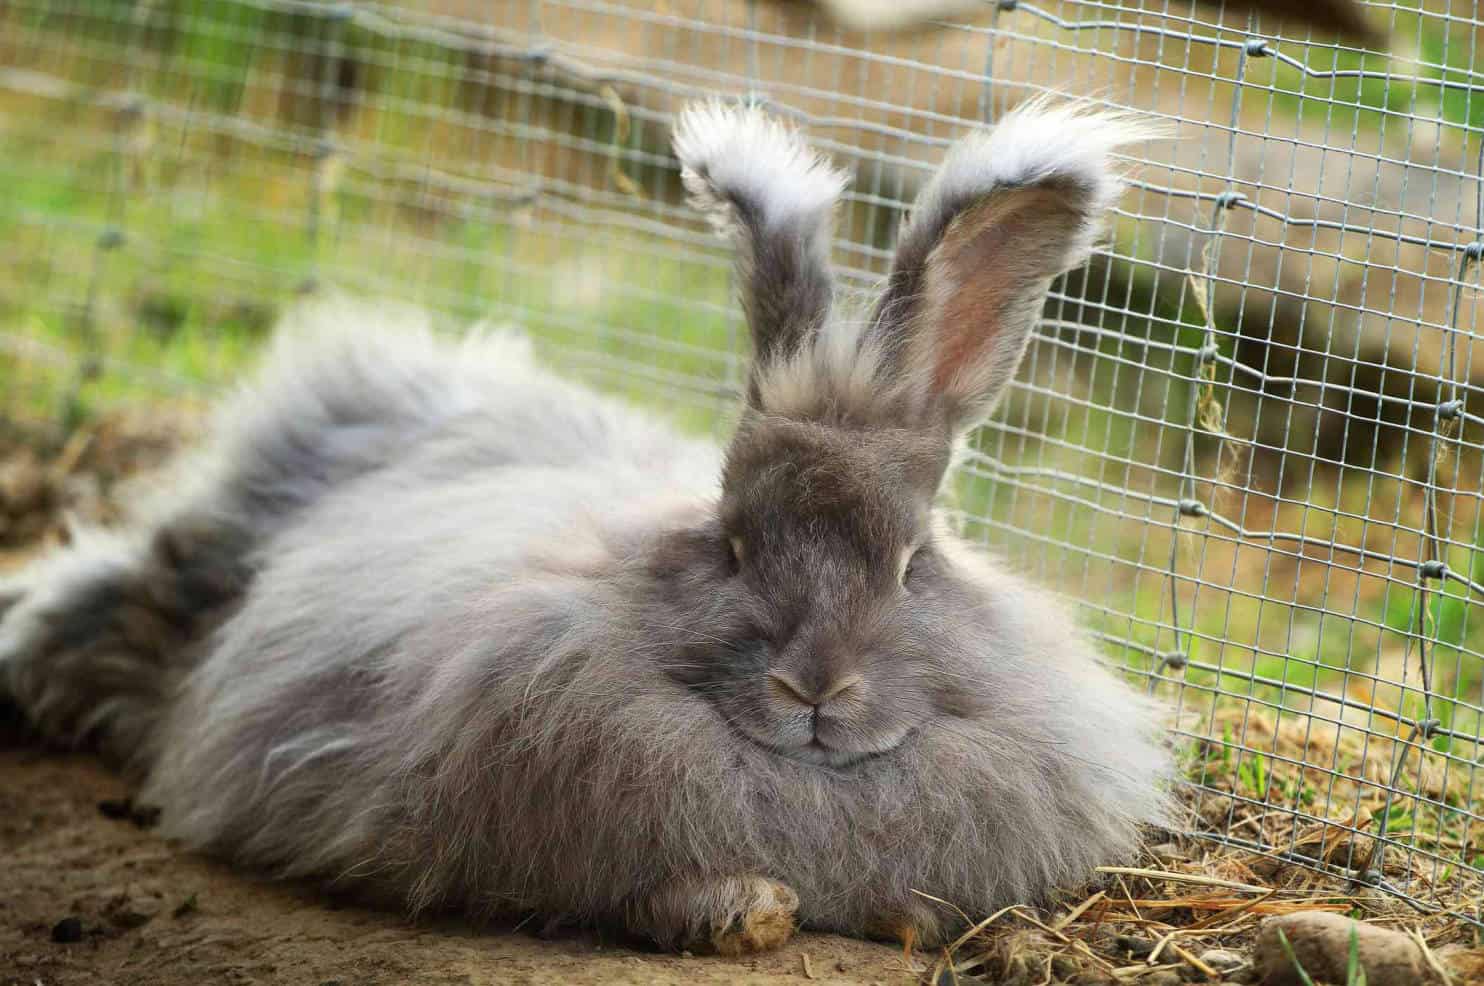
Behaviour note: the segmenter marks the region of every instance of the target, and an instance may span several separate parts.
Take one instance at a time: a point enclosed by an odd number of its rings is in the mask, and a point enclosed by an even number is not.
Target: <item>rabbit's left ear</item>
[[[886,391],[912,395],[909,402],[959,433],[986,419],[1018,368],[1054,277],[1087,261],[1104,217],[1123,189],[1110,154],[1120,146],[1152,136],[1149,129],[1122,115],[1092,112],[1071,105],[1050,106],[1038,101],[1012,112],[991,131],[974,135],[956,145],[918,200],[903,231],[888,282],[867,329],[882,358],[878,376]]]
[[[692,203],[735,243],[741,300],[752,336],[754,355],[748,390],[750,404],[760,407],[759,383],[770,369],[785,364],[807,346],[829,318],[833,292],[829,255],[834,207],[848,179],[811,150],[793,130],[754,107],[724,105],[715,101],[687,106],[677,121],[673,142]]]

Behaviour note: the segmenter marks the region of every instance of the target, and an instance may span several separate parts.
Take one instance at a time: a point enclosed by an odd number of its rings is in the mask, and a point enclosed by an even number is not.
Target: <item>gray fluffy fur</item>
[[[693,190],[748,227],[748,290],[810,298],[814,338],[779,344],[725,453],[539,369],[518,338],[483,334],[455,346],[384,312],[323,305],[286,330],[259,381],[228,403],[212,441],[181,469],[190,484],[123,533],[90,535],[1,588],[0,684],[52,739],[97,743],[137,769],[171,836],[245,864],[340,882],[420,908],[540,914],[624,925],[669,947],[738,947],[728,936],[769,906],[813,928],[940,940],[959,920],[916,890],[978,915],[1091,877],[1093,866],[1129,855],[1140,825],[1164,819],[1168,762],[1153,707],[1101,666],[1059,605],[957,541],[931,507],[968,408],[983,416],[996,395],[948,393],[968,379],[1004,384],[1004,364],[1019,357],[1050,276],[1083,259],[1114,187],[1108,150],[1136,134],[1105,118],[1084,127],[1005,124],[1056,139],[1007,154],[991,137],[955,154],[907,239],[912,276],[950,290],[980,253],[1025,242],[1011,298],[967,306],[984,324],[932,324],[963,310],[901,297],[871,318],[845,324],[829,314],[820,202],[785,192],[776,208],[763,201],[799,167],[818,189],[834,180],[787,130],[711,107],[689,124],[765,134],[767,165],[725,188],[727,170],[694,157],[730,145],[720,132],[679,144]],[[992,227],[1022,188],[1058,199],[1077,225]],[[901,340],[916,332],[954,339],[949,351]],[[1004,159],[971,167],[974,146]],[[777,279],[807,278],[802,293]]]

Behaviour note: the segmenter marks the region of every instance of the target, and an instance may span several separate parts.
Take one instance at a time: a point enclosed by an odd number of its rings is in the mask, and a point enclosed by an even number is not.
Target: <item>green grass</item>
[[[1248,66],[1253,81],[1275,86],[1274,106],[1311,124],[1323,120],[1335,135],[1351,132],[1405,135],[1409,116],[1434,119],[1454,129],[1459,137],[1484,125],[1484,84],[1475,71],[1477,56],[1472,28],[1462,22],[1454,23],[1421,13],[1418,0],[1402,0],[1392,22],[1393,56],[1334,50],[1325,59],[1317,48],[1310,56],[1309,69],[1319,72],[1351,72],[1361,70],[1382,76],[1359,78],[1315,78],[1287,65],[1275,62],[1266,71],[1260,62]]]

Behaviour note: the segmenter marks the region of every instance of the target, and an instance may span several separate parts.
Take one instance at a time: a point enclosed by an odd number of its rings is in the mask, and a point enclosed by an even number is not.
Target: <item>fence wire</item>
[[[209,395],[241,369],[283,305],[326,288],[410,300],[461,325],[480,318],[520,323],[556,364],[673,415],[687,428],[724,431],[747,351],[724,251],[682,200],[665,130],[678,103],[709,92],[755,99],[790,117],[856,174],[835,249],[848,288],[865,292],[886,269],[893,231],[916,190],[953,138],[1038,92],[1071,93],[1166,120],[1176,139],[1141,149],[1107,250],[1056,286],[1040,332],[1009,398],[958,467],[952,505],[964,531],[1077,602],[1109,654],[1173,706],[1194,832],[1395,893],[1418,907],[1484,923],[1484,795],[1477,786],[1484,753],[1484,530],[1481,520],[1484,358],[1475,362],[1478,270],[1484,254],[1484,73],[1473,68],[1484,22],[1463,0],[1369,5],[1395,44],[1389,56],[1174,2],[988,1],[976,15],[897,35],[844,32],[800,0],[534,0],[335,3],[310,0],[14,0],[0,9],[0,244],[0,419],[45,438],[118,404]]]

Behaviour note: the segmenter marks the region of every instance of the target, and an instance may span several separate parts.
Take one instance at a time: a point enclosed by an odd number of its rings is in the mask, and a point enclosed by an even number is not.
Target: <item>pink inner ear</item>
[[[1027,317],[1033,322],[1038,313],[1019,310],[1029,304],[1039,304],[1042,282],[1059,272],[1068,242],[1082,223],[1082,216],[1071,206],[1064,189],[1049,185],[1001,192],[956,218],[928,261],[930,312],[927,325],[935,351],[932,387],[937,394],[973,398],[979,394],[954,394],[955,382],[967,376],[975,389],[989,384],[996,364],[1019,356],[1023,338],[1002,339],[1009,322]],[[1018,334],[1030,326],[1009,325]]]

